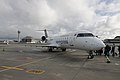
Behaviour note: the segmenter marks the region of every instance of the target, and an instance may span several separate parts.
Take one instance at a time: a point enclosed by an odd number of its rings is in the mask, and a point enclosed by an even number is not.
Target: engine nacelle
[[[42,36],[41,39],[42,42],[46,42],[47,40],[45,36]]]

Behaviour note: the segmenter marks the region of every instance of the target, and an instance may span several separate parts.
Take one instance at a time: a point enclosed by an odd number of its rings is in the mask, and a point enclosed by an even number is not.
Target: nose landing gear
[[[87,59],[93,59],[94,58],[93,51],[89,51],[89,54]]]

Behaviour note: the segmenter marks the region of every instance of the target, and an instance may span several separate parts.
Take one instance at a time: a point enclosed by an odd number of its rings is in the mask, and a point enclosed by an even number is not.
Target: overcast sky
[[[43,32],[39,32],[35,30],[48,29],[53,31],[48,32],[53,36],[55,35],[64,34],[68,32],[84,30],[87,30],[92,32],[102,38],[102,39],[107,38],[113,38],[118,35],[120,36],[120,0],[0,0],[0,37],[17,37],[17,31],[20,30],[21,32],[21,37],[30,36],[34,36],[32,37],[39,38],[42,34],[43,36]]]

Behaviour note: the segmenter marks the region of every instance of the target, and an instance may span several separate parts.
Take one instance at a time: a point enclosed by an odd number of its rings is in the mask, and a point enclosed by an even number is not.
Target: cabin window
[[[68,40],[68,37],[65,38]]]
[[[91,33],[80,33],[76,36],[79,37],[93,37],[95,36]]]

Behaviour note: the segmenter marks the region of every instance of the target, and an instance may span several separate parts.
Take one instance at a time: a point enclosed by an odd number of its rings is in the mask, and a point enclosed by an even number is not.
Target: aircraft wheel
[[[66,51],[66,48],[63,48],[62,51]]]
[[[49,52],[52,52],[52,49],[49,49]]]
[[[94,57],[94,55],[90,55],[92,56],[88,56],[87,59],[93,59]]]
[[[51,52],[53,51],[53,48],[50,48],[48,49],[50,53]]]
[[[89,51],[88,59],[93,59],[94,57],[93,52],[91,51]]]
[[[90,59],[88,55],[87,59]]]
[[[94,55],[91,55],[91,59],[95,58],[94,57]]]

